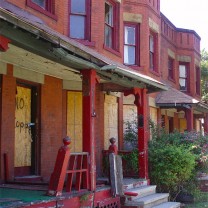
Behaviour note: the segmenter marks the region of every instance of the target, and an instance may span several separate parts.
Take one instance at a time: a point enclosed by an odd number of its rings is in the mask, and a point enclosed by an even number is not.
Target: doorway
[[[13,174],[17,177],[18,176],[37,175],[39,174],[40,156],[40,145],[38,129],[39,124],[38,113],[38,87],[33,85],[18,83],[16,88],[15,107],[15,144],[14,165],[15,169]]]

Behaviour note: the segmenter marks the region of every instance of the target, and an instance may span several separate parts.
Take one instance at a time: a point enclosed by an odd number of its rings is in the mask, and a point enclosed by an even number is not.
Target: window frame
[[[137,23],[128,22],[124,22],[124,39],[123,43],[124,47],[127,46],[134,46],[135,48],[135,64],[129,64],[124,62],[125,58],[125,54],[124,52],[123,59],[123,63],[128,66],[132,67],[136,66],[140,66],[140,25]],[[126,26],[129,27],[135,28],[135,44],[126,44],[125,41],[125,28]]]
[[[175,61],[172,57],[168,56],[168,79],[174,81],[175,81]],[[171,61],[171,66],[170,64]]]
[[[201,74],[200,67],[198,66],[195,67],[196,73],[196,94],[200,96],[201,94]]]
[[[179,85],[180,91],[189,93],[190,89],[189,82],[190,84],[190,75],[189,68],[189,64],[185,62],[186,63],[182,62],[179,62]],[[180,66],[185,66],[186,72],[186,77],[184,78],[185,77],[180,77]],[[186,89],[184,90],[181,89],[180,84],[180,79],[185,79],[186,81]]]
[[[157,59],[158,55],[158,34],[152,31],[150,31],[149,38],[149,67],[150,71],[157,74],[159,73],[158,70],[158,63]],[[151,42],[151,36],[153,40],[153,51],[151,51],[151,44],[150,40]]]
[[[90,25],[91,17],[91,13],[90,6],[91,0],[85,0],[85,14],[75,13],[74,14],[71,10],[72,7],[71,2],[73,1],[69,0],[69,25],[68,32],[69,34],[68,34],[70,38],[75,39],[79,41],[90,41],[91,35],[91,23]],[[70,35],[70,20],[71,15],[78,16],[84,16],[85,18],[84,25],[85,27],[84,32],[84,36],[83,40],[82,38],[71,37]]]
[[[58,19],[56,15],[55,14],[55,0],[46,0],[46,4],[47,4],[45,9],[40,6],[31,0],[26,0],[26,5],[31,8],[51,18],[55,20],[57,20]]]
[[[113,9],[113,14],[112,21],[113,25],[110,25],[106,23],[106,20],[104,16],[104,48],[112,52],[114,52],[115,50],[116,54],[119,50],[119,31],[120,15],[119,16],[120,3],[114,0],[106,0],[104,6],[104,12],[105,10],[105,4],[109,4],[112,5]],[[109,27],[109,25],[112,29],[112,47],[110,47],[107,45],[106,44],[106,26]]]

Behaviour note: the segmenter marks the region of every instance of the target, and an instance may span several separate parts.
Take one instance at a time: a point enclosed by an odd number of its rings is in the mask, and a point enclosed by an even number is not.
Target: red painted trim
[[[193,108],[189,109],[187,109],[186,108],[185,113],[187,124],[187,129],[188,131],[192,131],[194,128],[194,119]]]
[[[0,36],[0,51],[1,51],[5,52],[9,49],[8,44],[12,41],[10,40],[5,37],[1,35]]]
[[[205,116],[204,121],[204,132],[208,134],[208,112]]]
[[[144,89],[134,88],[125,92],[124,93],[125,96],[132,94],[135,96],[135,100],[134,104],[137,106],[138,120],[138,147],[139,153],[138,158],[139,166],[139,177],[142,178],[149,179],[148,170],[148,137],[149,139],[148,125],[147,106],[148,106],[147,99],[147,89]]]
[[[104,49],[112,53],[113,54],[114,54],[119,57],[121,57],[121,53],[115,50],[104,45]]]
[[[43,14],[57,21],[58,18],[56,14],[55,16],[55,4],[54,0],[50,0],[46,1],[49,3],[48,4],[46,9],[41,8],[37,3],[36,5],[33,1],[32,3],[32,0],[26,0],[26,5],[31,8],[38,11]]]
[[[9,178],[9,165],[8,154],[6,153],[4,153],[4,180],[7,182]]]
[[[89,152],[90,158],[90,169],[89,173],[90,185],[90,190],[93,191],[96,189],[96,171],[95,150],[95,125],[96,113],[95,109],[96,81],[97,80],[96,75],[96,71],[94,70],[82,70],[83,80],[82,85],[83,83],[83,88],[82,86],[83,92],[83,151],[85,152]]]

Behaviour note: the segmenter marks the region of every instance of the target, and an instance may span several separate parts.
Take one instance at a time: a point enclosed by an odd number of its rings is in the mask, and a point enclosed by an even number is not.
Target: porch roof
[[[79,71],[83,69],[95,69],[101,78],[109,82],[118,84],[119,85],[130,88],[134,87],[147,88],[149,93],[158,91],[167,90],[166,86],[162,83],[150,77],[137,72],[126,66],[120,63],[113,61],[105,56],[90,48],[49,28],[41,19],[3,0],[0,1],[1,34],[13,41],[12,43],[34,53],[39,54],[49,59],[54,60],[64,65]]]
[[[157,96],[156,99],[156,105],[162,107],[175,107],[173,108],[182,107],[189,108],[192,106],[198,111],[207,113],[208,111],[208,105],[178,90],[174,88],[170,87],[169,87],[167,91],[160,92]]]

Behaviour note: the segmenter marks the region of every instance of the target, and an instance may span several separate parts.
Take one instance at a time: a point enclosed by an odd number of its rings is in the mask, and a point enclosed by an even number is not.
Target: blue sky
[[[161,11],[176,27],[195,30],[197,33],[201,38],[201,49],[205,48],[207,52],[208,50],[208,0],[160,0],[160,5]]]

